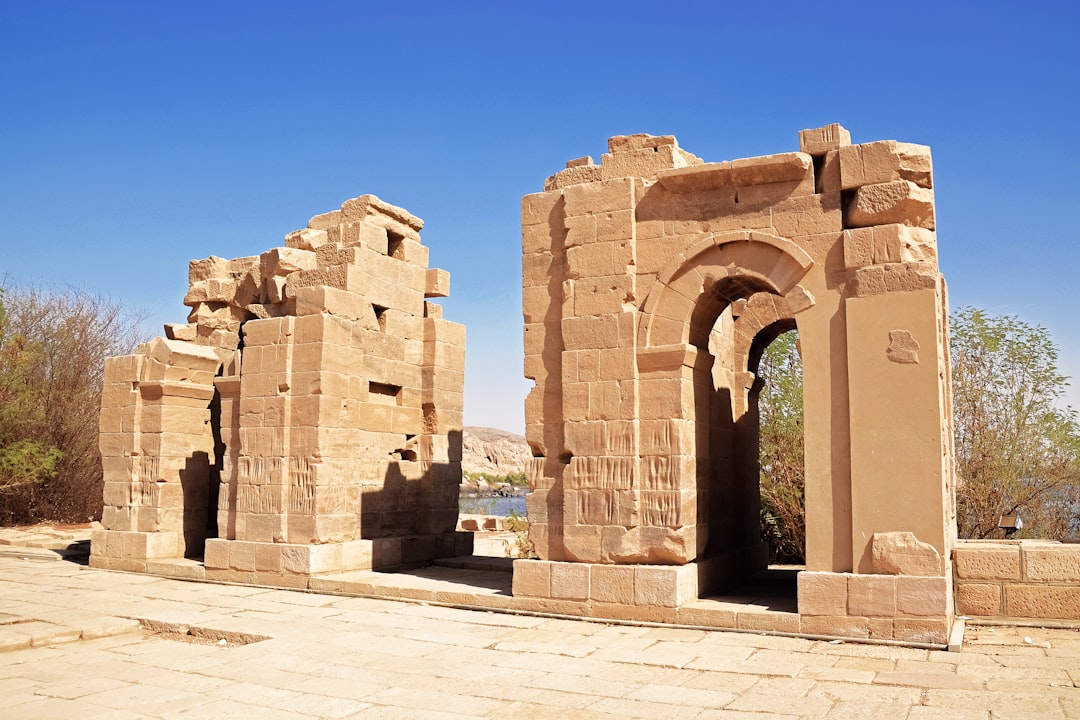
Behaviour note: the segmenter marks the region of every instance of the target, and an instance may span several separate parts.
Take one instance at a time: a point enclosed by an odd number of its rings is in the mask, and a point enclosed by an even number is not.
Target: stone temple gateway
[[[754,372],[764,347],[782,332],[798,328],[804,369],[807,570],[798,577],[798,633],[944,642],[951,621],[950,554],[955,534],[945,286],[937,266],[930,148],[890,141],[852,145],[847,130],[834,125],[800,133],[800,152],[708,164],[680,148],[673,136],[615,136],[598,166],[589,157],[573,161],[522,202],[525,374],[536,383],[526,402],[527,438],[533,450],[528,507],[532,538],[544,562],[515,564],[514,596],[565,597],[568,584],[589,604],[678,605],[737,586],[768,563],[759,528],[757,383]]]
[[[722,162],[702,162],[669,136],[614,136],[600,163],[575,159],[522,202],[525,375],[536,383],[526,401],[530,538],[541,559],[513,561],[512,592],[430,592],[431,600],[496,609],[939,644],[947,639],[953,616],[951,561],[955,532],[945,286],[937,265],[930,149],[891,141],[852,145],[846,129],[833,125],[799,133],[799,152]],[[465,332],[429,300],[448,294],[448,273],[429,267],[418,217],[367,194],[311,221],[259,257],[194,260],[189,269],[188,323],[166,326],[166,335],[106,363],[100,440],[105,476],[103,527],[92,537],[92,566],[181,577],[349,592],[377,570],[408,568],[471,552],[471,534],[457,532]],[[798,575],[797,604],[788,612],[743,612],[705,599],[736,589],[768,564],[759,528],[757,362],[773,338],[797,328],[804,370],[807,568]],[[399,596],[428,599],[415,580]]]

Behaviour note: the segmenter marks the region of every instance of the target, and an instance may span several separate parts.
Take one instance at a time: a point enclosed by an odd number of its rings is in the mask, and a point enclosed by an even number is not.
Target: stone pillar
[[[209,469],[214,450],[209,407],[214,394],[213,379],[220,362],[213,349],[185,342],[158,338],[140,347],[137,355],[111,358],[106,362],[102,404],[100,446],[102,452],[105,484],[102,529],[94,532],[91,563],[96,567],[146,572],[148,563],[158,559],[202,556],[208,517]]]

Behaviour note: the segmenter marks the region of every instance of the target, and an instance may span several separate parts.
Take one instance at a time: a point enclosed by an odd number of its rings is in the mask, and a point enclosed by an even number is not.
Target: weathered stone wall
[[[606,565],[698,565],[697,592],[713,592],[739,583],[768,561],[758,528],[757,363],[762,348],[780,333],[797,327],[804,366],[807,567],[814,572],[876,574],[870,540],[875,533],[907,532],[948,559],[954,537],[946,292],[937,265],[930,149],[892,141],[852,145],[847,130],[835,125],[800,133],[800,151],[710,164],[681,149],[673,137],[638,135],[612,138],[599,165],[584,157],[548,179],[543,191],[522,200],[523,294],[526,376],[536,382],[526,401],[526,435],[535,456],[528,468],[530,536],[543,560]],[[589,572],[591,594],[599,582],[625,583],[625,576]],[[945,627],[951,609],[944,593],[939,624]],[[935,573],[947,578],[944,562]]]
[[[956,610],[958,614],[975,617],[1009,620],[1080,620],[1080,545],[1034,540],[1017,541],[959,541],[954,551]]]
[[[348,202],[285,237],[285,244],[254,257],[192,261],[189,268],[188,323],[166,325],[166,337],[140,347],[135,355],[108,361],[101,442],[106,471],[104,530],[94,539],[92,561],[96,566],[155,571],[152,561],[204,556],[206,578],[275,584],[302,584],[311,573],[409,564],[467,551],[469,536],[455,533],[460,463],[465,328],[441,318],[441,307],[425,300],[448,294],[449,274],[427,267],[429,253],[420,240],[421,220],[368,194]]]

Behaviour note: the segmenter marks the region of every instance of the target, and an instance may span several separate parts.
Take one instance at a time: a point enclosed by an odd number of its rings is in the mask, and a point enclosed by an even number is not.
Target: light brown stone
[[[189,264],[188,323],[169,325],[167,335],[140,346],[132,357],[108,360],[100,439],[105,475],[103,532],[93,556],[113,568],[152,558],[151,572],[166,572],[170,559],[201,555],[212,579],[306,587],[311,574],[429,562],[436,556],[457,554],[459,544],[451,532],[456,520],[464,359],[464,329],[446,320],[424,297],[444,297],[449,291],[449,274],[427,266],[427,249],[419,242],[420,218],[369,195],[344,202],[339,210],[312,218],[308,228],[288,234],[284,245],[255,256],[228,260],[212,257]],[[216,538],[202,538],[210,510],[210,466],[222,468]],[[209,412],[216,391],[221,399],[221,413]]]
[[[893,576],[869,575],[849,575],[848,580],[848,613],[855,616],[876,617],[891,617],[896,615],[897,609],[897,578]]]
[[[898,612],[905,615],[922,616],[943,616],[948,613],[949,601],[949,587],[947,578],[941,577],[898,576],[897,580],[896,593],[896,608]]]
[[[559,563],[550,563],[551,597],[555,599],[582,601],[587,600],[590,595],[590,565],[581,563]]]
[[[805,571],[798,574],[798,608],[801,615],[816,615],[839,616],[847,615],[848,591],[848,578],[846,574]]]
[[[820,128],[801,130],[799,133],[800,151],[812,155],[823,155],[830,151],[835,151],[844,146],[850,145],[851,140],[849,131],[841,125],[834,123]]]
[[[973,541],[959,543],[953,553],[956,577],[961,580],[1020,580],[1020,548],[1018,544],[998,544]]]
[[[1080,620],[1080,585],[1035,585],[1006,583],[1004,587],[1004,606],[1006,615],[1013,618],[1049,618],[1067,620]]]
[[[889,182],[862,186],[857,189],[853,200],[846,213],[846,221],[850,227],[862,227],[897,223],[934,230],[933,190],[924,189],[907,180],[896,180]]]
[[[896,618],[894,622],[894,637],[898,640],[917,643],[927,643],[935,645],[947,645],[949,633],[949,625],[946,618]]]
[[[801,616],[801,632],[808,635],[816,635],[832,637],[843,637],[864,638],[870,636],[870,619],[864,617],[845,615],[840,616],[817,615],[813,616]]]
[[[736,621],[738,629],[763,632],[804,633],[809,632],[802,628],[800,615],[794,613],[763,611],[744,609],[737,612]]]
[[[875,533],[872,538],[871,549],[873,560],[873,572],[900,575],[934,576],[942,574],[942,563],[940,554],[932,545],[919,541],[911,532],[890,532],[888,533]],[[891,361],[901,363],[918,362],[918,342],[906,331],[891,331],[889,349],[885,352]]]
[[[875,142],[838,148],[840,155],[843,189],[847,190],[867,185],[901,180],[910,181],[922,188],[932,188],[932,166],[929,147],[920,145],[890,141]]]
[[[597,602],[629,606],[635,604],[635,568],[631,566],[605,565],[595,565],[591,567],[590,588],[590,599]]]
[[[1024,541],[1020,546],[1024,579],[1028,581],[1047,581],[1080,585],[1080,545],[1052,543],[1040,543]]]
[[[764,567],[766,555],[750,540],[759,534],[757,507],[758,466],[751,459],[756,353],[777,331],[797,325],[807,380],[804,403],[806,438],[807,571],[799,579],[800,617],[848,618],[844,632],[875,635],[892,638],[896,615],[924,618],[947,614],[950,502],[945,486],[950,467],[945,356],[939,325],[947,309],[937,260],[929,150],[891,141],[852,146],[846,129],[830,126],[800,133],[800,152],[705,163],[679,149],[674,137],[637,135],[612,138],[599,166],[578,159],[522,204],[525,374],[538,382],[525,404],[528,439],[546,457],[535,481],[543,493],[543,517],[531,525],[541,557],[594,564],[695,565],[702,587],[726,586]],[[655,574],[639,567],[633,588],[637,607],[681,605]],[[591,589],[614,607],[626,599],[629,583],[608,581]],[[615,570],[594,570],[593,578],[618,577]],[[898,595],[898,578],[926,577],[906,582]]]
[[[1002,602],[1003,597],[1002,586],[995,583],[961,582],[957,585],[956,594],[956,610],[958,614],[979,617],[998,617],[1004,614]]]

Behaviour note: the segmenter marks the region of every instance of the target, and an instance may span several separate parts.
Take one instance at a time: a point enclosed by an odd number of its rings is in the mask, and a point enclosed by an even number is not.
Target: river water
[[[497,497],[480,497],[460,496],[459,501],[459,512],[463,514],[473,514],[497,516],[509,516],[512,510],[522,516],[526,516],[525,496]]]

